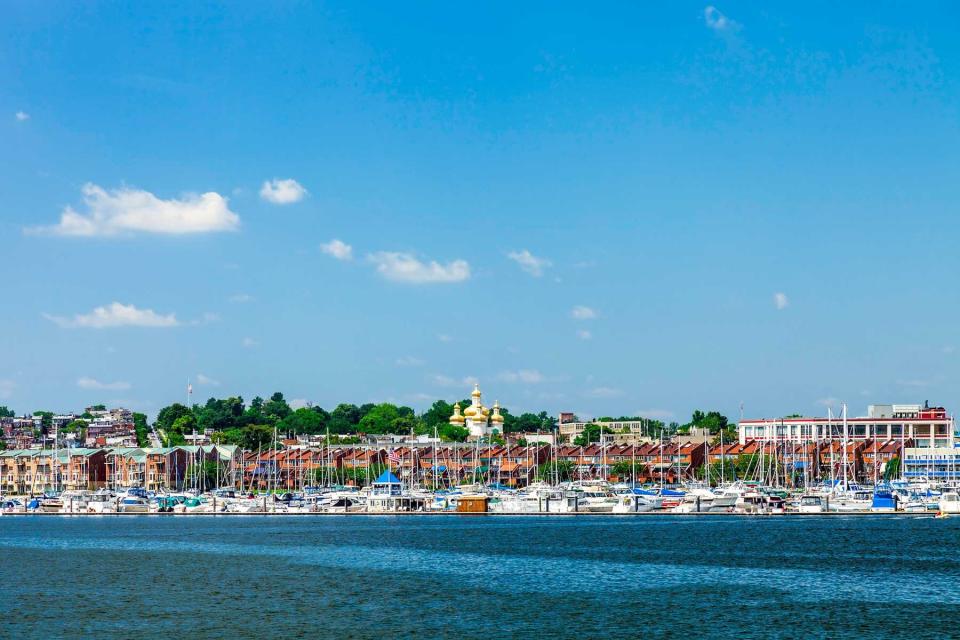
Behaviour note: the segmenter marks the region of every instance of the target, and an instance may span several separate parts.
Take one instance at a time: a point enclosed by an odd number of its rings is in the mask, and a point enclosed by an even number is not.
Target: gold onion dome
[[[461,412],[461,408],[459,403],[455,403],[454,408],[454,414],[450,419],[450,423],[463,423],[465,420]]]

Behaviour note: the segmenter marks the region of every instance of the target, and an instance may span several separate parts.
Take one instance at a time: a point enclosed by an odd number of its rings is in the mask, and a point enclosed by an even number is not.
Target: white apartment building
[[[944,447],[952,448],[960,442],[956,433],[954,419],[941,407],[928,407],[916,404],[869,405],[866,417],[848,417],[846,421],[846,437],[851,440],[877,439],[882,440],[912,440],[915,448]],[[745,444],[749,440],[777,440],[799,442],[841,440],[845,437],[843,421],[841,417],[801,417],[797,418],[773,418],[741,420],[738,426],[740,444]]]

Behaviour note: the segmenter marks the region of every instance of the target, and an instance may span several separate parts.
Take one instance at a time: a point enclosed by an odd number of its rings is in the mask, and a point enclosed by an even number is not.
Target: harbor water
[[[421,516],[221,517],[0,517],[2,636],[14,638],[253,637],[397,638],[412,637],[501,638],[505,637],[782,638],[941,638],[960,634],[960,518],[842,516],[822,517]]]

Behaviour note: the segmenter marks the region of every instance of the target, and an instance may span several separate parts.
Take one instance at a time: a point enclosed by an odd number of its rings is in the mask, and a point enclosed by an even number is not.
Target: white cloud
[[[736,22],[730,19],[715,7],[711,5],[707,5],[704,10],[704,21],[709,28],[719,32],[736,30],[740,27]]]
[[[406,356],[404,357],[398,358],[395,362],[396,365],[402,367],[419,367],[424,365],[426,363],[421,359],[417,358],[413,356]]]
[[[582,340],[591,340],[593,336],[591,331],[582,329],[577,331],[577,336]]]
[[[26,121],[30,119],[30,115],[27,113],[23,111],[17,111],[15,115],[16,120],[21,122]]]
[[[636,415],[645,418],[656,420],[668,420],[675,417],[675,413],[669,410],[663,409],[641,409],[636,412]]]
[[[241,342],[241,345],[245,348],[252,348],[258,346],[259,342],[254,339],[250,337],[244,337]]]
[[[227,199],[215,192],[208,192],[201,195],[189,194],[180,199],[164,200],[147,191],[125,187],[108,191],[92,183],[86,183],[82,189],[83,198],[88,210],[86,214],[80,213],[68,205],[62,212],[60,222],[55,225],[25,229],[29,233],[47,233],[55,235],[84,237],[113,236],[138,232],[176,235],[198,233],[232,231],[239,227],[239,217],[229,209]]]
[[[942,353],[946,355],[950,355],[954,353],[955,353],[956,349],[953,345],[947,345],[942,348]]]
[[[498,375],[498,379],[504,382],[511,383],[519,383],[536,384],[544,381],[544,376],[538,370],[528,369],[521,369],[516,371],[506,371],[502,372]]]
[[[777,310],[782,310],[786,308],[789,304],[789,300],[786,294],[781,292],[778,292],[773,295],[774,304]]]
[[[906,379],[904,380],[898,380],[897,384],[904,387],[921,388],[930,386],[930,382],[928,380],[918,379]]]
[[[349,260],[353,259],[352,246],[345,243],[338,239],[334,239],[329,242],[321,244],[320,247],[322,252],[339,260]]]
[[[368,256],[369,260],[376,265],[376,270],[381,276],[390,281],[411,284],[455,283],[467,280],[470,276],[470,267],[466,261],[459,259],[450,262],[444,265],[435,261],[423,262],[411,254],[395,252],[379,252]]]
[[[585,395],[592,398],[611,398],[618,397],[623,395],[623,391],[619,389],[608,387],[598,386],[600,387],[595,387],[586,391]]]
[[[296,398],[288,401],[289,406],[294,410],[305,408],[309,408],[313,406],[313,402],[307,399],[301,398]]]
[[[91,390],[127,390],[131,388],[131,384],[128,382],[120,381],[107,383],[88,377],[81,377],[76,382],[77,386],[82,389]]]
[[[586,320],[595,319],[598,315],[596,311],[588,306],[578,305],[571,310],[571,316],[577,320]]]
[[[840,405],[840,400],[836,398],[832,397],[824,397],[816,400],[816,404],[823,407],[828,408],[834,408]]]
[[[294,179],[280,179],[276,178],[263,183],[259,193],[260,197],[264,200],[272,203],[282,205],[295,203],[301,201],[307,194],[307,190]]]
[[[64,328],[88,328],[99,329],[131,326],[153,328],[177,327],[179,323],[174,314],[159,314],[150,309],[139,309],[133,305],[125,305],[118,302],[114,302],[109,305],[98,307],[88,314],[77,314],[71,318],[42,314],[46,318]]]
[[[447,343],[452,342],[453,338],[449,335],[445,334],[438,334],[437,338],[440,342]]]
[[[434,374],[430,379],[435,385],[443,387],[470,387],[478,383],[478,378],[471,376],[467,376],[459,380],[442,374]]]
[[[220,386],[220,382],[201,373],[198,373],[196,377],[196,383],[201,386]]]
[[[217,313],[211,312],[204,312],[200,318],[190,321],[190,325],[204,325],[214,323],[219,321],[220,317]]]
[[[11,397],[16,386],[16,384],[13,380],[7,379],[0,379],[0,398],[6,399]]]
[[[251,295],[246,293],[238,293],[230,296],[229,301],[233,303],[239,303],[239,304],[252,302],[256,299]]]
[[[549,260],[532,255],[527,249],[518,252],[514,251],[507,254],[509,258],[515,262],[527,273],[535,277],[541,277],[545,269],[553,265]]]

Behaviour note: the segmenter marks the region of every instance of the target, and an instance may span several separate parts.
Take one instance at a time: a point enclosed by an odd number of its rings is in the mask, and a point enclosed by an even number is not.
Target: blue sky
[[[510,409],[646,415],[682,421],[695,407],[756,416],[814,413],[845,400],[857,414],[870,402],[936,402],[955,409],[960,361],[958,258],[960,10],[952,3],[803,3],[615,3],[590,11],[583,3],[498,4],[470,7],[438,3],[170,3],[104,4],[8,2],[0,31],[0,228],[3,241],[0,402],[18,410],[78,408],[101,400],[151,412],[182,397],[189,376],[196,397],[284,393],[321,404],[391,400],[422,408],[432,399],[465,397],[473,378]]]

